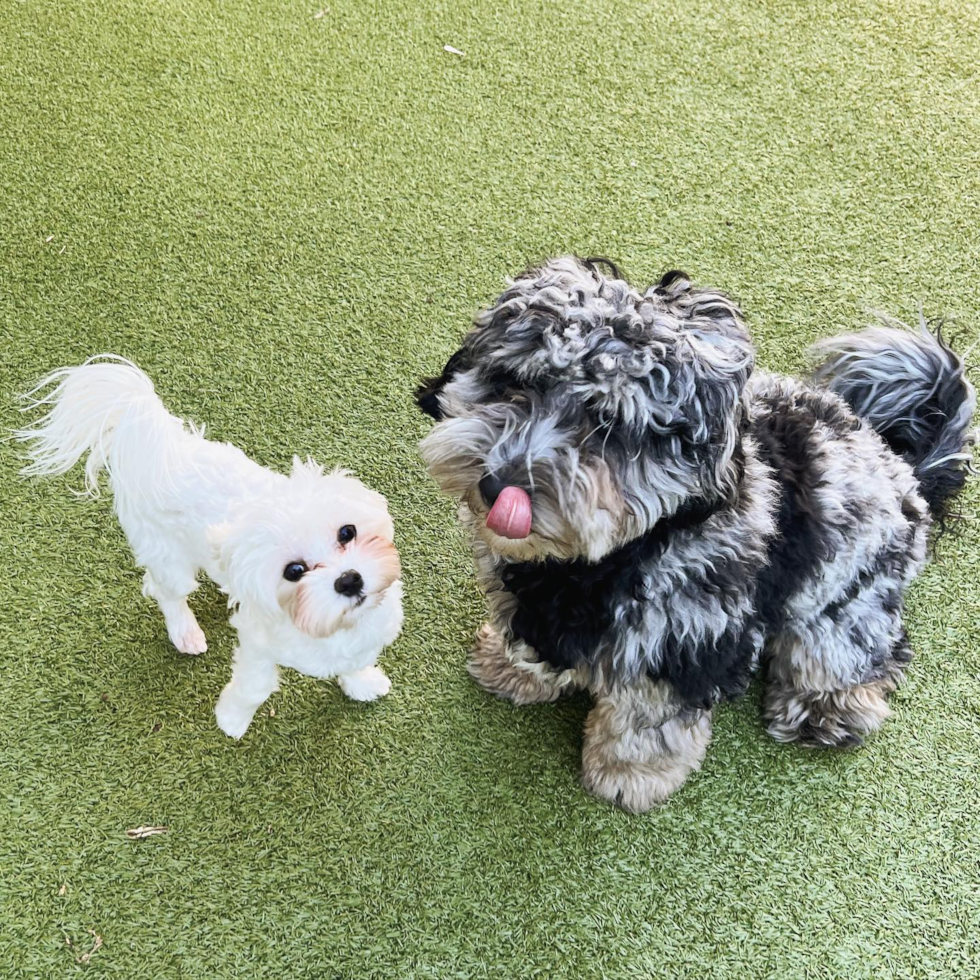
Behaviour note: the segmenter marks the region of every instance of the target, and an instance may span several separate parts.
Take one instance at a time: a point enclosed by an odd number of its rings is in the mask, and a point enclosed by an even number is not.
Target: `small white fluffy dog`
[[[97,495],[100,469],[108,469],[117,515],[139,565],[145,567],[143,593],[159,603],[173,645],[184,654],[201,654],[207,649],[205,637],[186,601],[202,570],[228,594],[238,639],[231,678],[215,706],[218,725],[230,737],[241,738],[259,706],[278,688],[278,664],[318,678],[336,677],[343,692],[353,700],[370,701],[389,693],[390,681],[375,664],[382,649],[397,637],[403,620],[399,557],[393,543],[393,526],[384,497],[341,470],[325,475],[321,467],[295,457],[289,477],[261,467],[233,445],[206,440],[202,429],[169,414],[147,376],[131,362],[107,354],[50,374],[31,392],[33,409],[49,405],[49,414],[16,435],[29,444],[32,463],[22,471],[29,475],[64,474],[87,452],[86,483],[88,494]]]

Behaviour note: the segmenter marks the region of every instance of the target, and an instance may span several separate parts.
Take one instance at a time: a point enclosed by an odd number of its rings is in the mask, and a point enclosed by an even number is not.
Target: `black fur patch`
[[[680,270],[675,269],[669,271],[664,274],[654,287],[655,291],[662,294],[666,294],[670,288],[679,282],[689,282],[690,277],[684,272]]]
[[[470,367],[468,350],[464,347],[453,354],[442,371],[441,375],[423,380],[416,389],[414,395],[418,407],[425,413],[437,421],[441,420],[444,415],[438,397],[445,386],[459,373]]]
[[[822,512],[816,492],[822,478],[821,470],[814,462],[813,446],[819,426],[827,426],[841,436],[861,423],[840,404],[816,392],[803,399],[766,398],[761,401],[766,410],[759,413],[752,430],[759,446],[761,459],[773,469],[781,490],[776,518],[777,533],[770,546],[768,565],[759,572],[756,598],[759,619],[767,630],[778,630],[783,624],[785,603],[824,563],[833,561],[842,529],[839,521],[830,526]],[[867,515],[852,515],[854,522]]]
[[[678,513],[599,562],[550,560],[506,565],[501,573],[503,586],[518,602],[510,623],[510,634],[533,648],[540,659],[558,669],[596,666],[608,652],[606,638],[615,631],[642,628],[642,610],[649,597],[643,589],[644,572],[662,553],[672,535],[685,531],[694,531],[724,503],[691,502]],[[747,631],[731,630],[710,649],[668,636],[657,665],[646,670],[651,679],[669,681],[685,706],[704,707],[721,698],[742,694],[748,682],[753,652]],[[710,581],[690,582],[691,589],[725,593],[752,579],[750,571],[740,562],[716,562]]]
[[[602,265],[608,268],[611,278],[618,279],[624,278],[617,264],[608,258],[597,256],[592,256],[581,259],[582,263],[594,273],[596,265]]]

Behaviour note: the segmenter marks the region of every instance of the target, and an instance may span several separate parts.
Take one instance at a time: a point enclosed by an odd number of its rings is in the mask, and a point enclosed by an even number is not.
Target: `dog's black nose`
[[[353,597],[361,593],[364,584],[363,579],[359,572],[352,570],[348,570],[340,575],[335,581],[334,585],[336,592],[344,596]]]
[[[478,486],[481,496],[488,507],[492,507],[503,490],[509,484],[497,476],[489,473],[480,480]]]

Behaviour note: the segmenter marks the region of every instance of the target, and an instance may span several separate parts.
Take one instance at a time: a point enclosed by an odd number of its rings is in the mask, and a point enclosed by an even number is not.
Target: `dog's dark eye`
[[[283,576],[287,581],[294,582],[299,581],[308,570],[307,565],[303,562],[293,562],[286,565],[283,572]]]
[[[339,529],[338,536],[338,541],[341,545],[345,545],[356,538],[357,531],[355,525],[344,525]]]

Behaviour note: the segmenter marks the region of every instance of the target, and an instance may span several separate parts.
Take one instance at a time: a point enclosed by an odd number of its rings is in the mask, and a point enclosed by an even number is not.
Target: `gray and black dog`
[[[822,343],[825,362],[809,383],[753,371],[754,351],[737,305],[721,292],[694,287],[684,274],[672,271],[646,292],[635,290],[609,262],[565,256],[518,277],[477,322],[439,376],[421,384],[418,405],[439,422],[420,446],[429,471],[444,492],[460,500],[460,519],[471,534],[480,584],[488,596],[489,622],[478,632],[469,671],[485,689],[520,704],[551,701],[573,688],[587,688],[596,699],[586,724],[582,772],[586,789],[634,812],[663,802],[704,759],[713,704],[742,694],[759,663],[766,667],[765,716],[774,738],[819,746],[855,745],[887,717],[886,696],[896,688],[912,655],[902,624],[903,592],[925,562],[929,525],[966,479],[975,395],[959,359],[938,335],[888,324]]]

